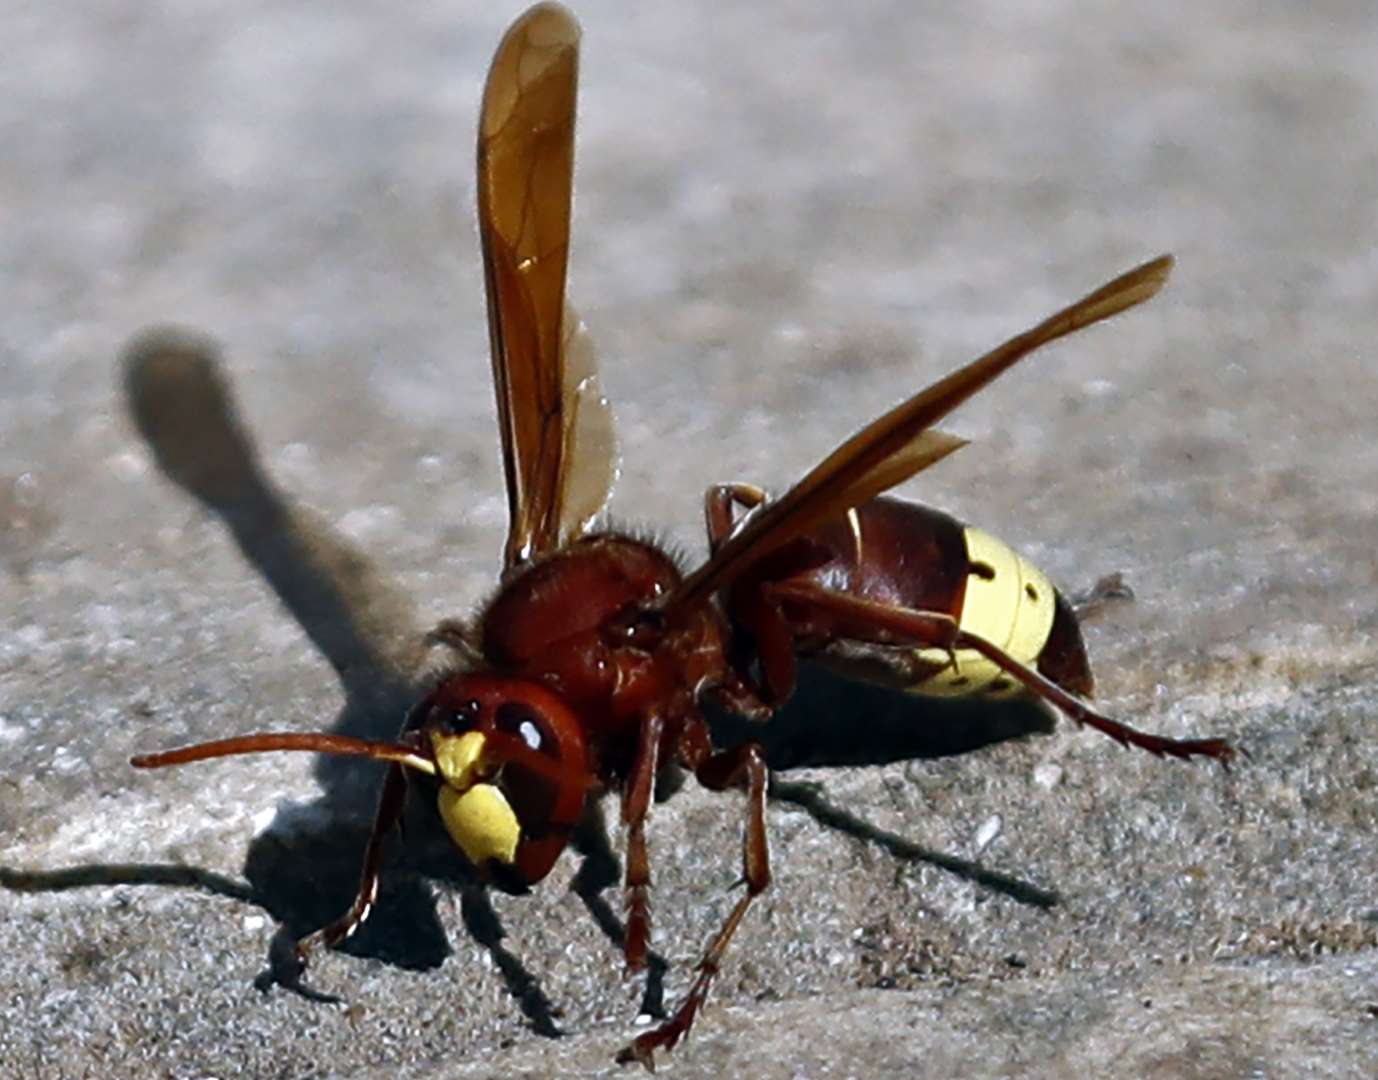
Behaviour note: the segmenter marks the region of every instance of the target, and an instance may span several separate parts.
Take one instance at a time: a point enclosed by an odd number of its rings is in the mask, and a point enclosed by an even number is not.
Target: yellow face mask
[[[436,733],[432,737],[436,763],[443,781],[438,797],[439,812],[449,834],[471,862],[479,867],[491,859],[510,866],[514,862],[521,833],[520,822],[506,797],[497,786],[482,781],[493,772],[493,764],[484,760],[485,735],[481,732],[471,731],[458,736]]]

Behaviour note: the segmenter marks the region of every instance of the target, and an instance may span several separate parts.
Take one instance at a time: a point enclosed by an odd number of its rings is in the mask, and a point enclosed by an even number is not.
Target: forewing
[[[579,30],[571,14],[555,4],[541,4],[528,11],[511,26],[495,53],[485,90],[478,134],[478,216],[485,266],[493,369],[509,507],[509,529],[504,564],[510,567],[555,546],[559,542],[561,490],[565,474],[568,421],[562,354],[564,299],[570,227]]]
[[[666,607],[683,611],[703,602],[762,557],[824,521],[831,520],[954,449],[924,441],[942,434],[925,430],[1032,351],[1048,343],[1145,301],[1160,291],[1174,263],[1170,256],[1161,256],[1125,274],[916,394],[851,437],[780,498],[764,505],[699,568],[685,579]],[[905,458],[912,453],[918,468]]]
[[[968,440],[937,430],[926,430],[920,432],[913,440],[879,461],[838,494],[836,501],[847,508],[858,506],[901,483],[970,443]]]

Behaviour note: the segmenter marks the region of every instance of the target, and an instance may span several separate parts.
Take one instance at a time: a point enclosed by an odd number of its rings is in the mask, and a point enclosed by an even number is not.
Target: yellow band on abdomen
[[[1055,593],[1046,575],[1003,542],[980,529],[968,526],[963,533],[970,568],[959,623],[961,629],[1001,648],[1013,658],[1029,666],[1034,666],[1051,632],[1055,608]],[[909,688],[914,692],[939,696],[1016,692],[1022,687],[987,658],[971,650],[957,649],[955,669],[947,653],[937,649],[921,649],[916,654],[921,661],[945,665],[942,670]],[[1011,684],[991,690],[991,684],[998,680]]]

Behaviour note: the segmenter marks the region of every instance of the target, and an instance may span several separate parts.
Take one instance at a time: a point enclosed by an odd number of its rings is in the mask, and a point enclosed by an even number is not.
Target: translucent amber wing
[[[1172,268],[1172,258],[1164,255],[1125,274],[916,394],[847,440],[779,499],[764,505],[696,571],[687,577],[666,606],[685,610],[704,601],[761,558],[825,520],[831,520],[917,470],[957,448],[940,442],[925,443],[925,430],[1031,352],[1048,343],[1146,301],[1160,290]],[[940,436],[950,444],[952,436]]]
[[[585,326],[574,310],[566,305],[562,346],[564,389],[564,429],[563,468],[558,507],[561,543],[569,542],[582,534],[606,503],[617,474],[617,451],[612,410],[600,387],[594,346]]]
[[[910,442],[878,462],[838,495],[837,501],[849,508],[857,506],[894,487],[965,446],[970,444],[968,440],[937,430],[924,430]]]
[[[559,544],[561,493],[565,481],[569,420],[563,357],[565,294],[571,206],[579,31],[573,16],[556,4],[541,4],[527,11],[508,31],[494,56],[484,95],[478,135],[478,214],[486,276],[493,369],[509,507],[509,529],[504,562],[510,567]]]

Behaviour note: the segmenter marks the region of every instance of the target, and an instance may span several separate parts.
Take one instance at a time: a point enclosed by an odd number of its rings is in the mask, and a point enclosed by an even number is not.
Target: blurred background
[[[1378,364],[1378,20],[1369,4],[811,3],[738,8],[700,3],[585,3],[571,295],[598,342],[624,454],[610,514],[701,558],[703,488],[738,478],[779,488],[894,401],[1141,260],[1171,250],[1179,269],[1153,303],[1028,360],[947,424],[974,444],[905,490],[1009,539],[1073,594],[1118,570],[1137,594],[1087,629],[1105,708],[1152,731],[1234,738],[1252,756],[1233,772],[1158,762],[1070,728],[963,757],[845,769],[802,753],[772,814],[777,886],[752,916],[698,1034],[675,1061],[682,1074],[811,1075],[962,1063],[971,1076],[1068,1071],[1116,1060],[1173,1075],[1241,1075],[1262,1061],[1287,1074],[1363,1075],[1373,1068],[1374,673],[1378,662]],[[428,656],[419,635],[441,618],[468,613],[492,589],[505,524],[473,197],[473,140],[483,73],[516,4],[5,2],[0,7],[0,688],[0,1055],[18,1075],[339,1075],[406,1065],[415,1075],[602,1070],[645,1001],[605,934],[607,912],[570,894],[599,875],[571,856],[532,899],[490,898],[409,853],[372,938],[318,964],[319,983],[349,998],[344,1009],[251,989],[278,925],[309,929],[345,904],[372,798],[373,773],[297,758],[243,759],[165,774],[134,775],[130,752],[262,727],[391,731]],[[736,877],[739,800],[689,790],[658,809],[651,831],[666,997],[676,996]],[[859,732],[853,762],[894,757],[866,742],[871,701],[827,685],[804,696],[801,715]],[[979,718],[918,709],[914,730],[949,732]],[[140,339],[136,332],[171,322],[207,338]],[[977,863],[1011,887],[954,872],[944,857]]]

